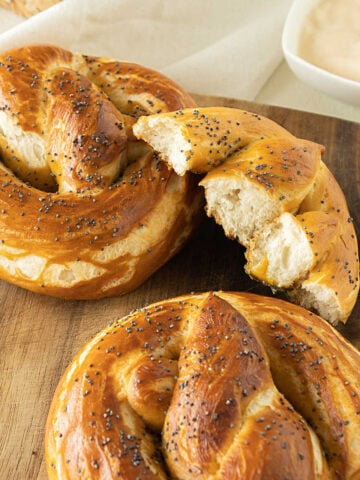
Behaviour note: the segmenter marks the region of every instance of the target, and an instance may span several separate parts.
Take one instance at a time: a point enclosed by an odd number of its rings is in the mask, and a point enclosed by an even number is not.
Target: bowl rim
[[[360,89],[360,82],[331,72],[314,64],[300,56],[296,52],[297,44],[296,44],[304,21],[309,12],[318,4],[324,0],[293,0],[293,1],[285,21],[281,39],[282,49],[286,59],[290,59],[291,61],[296,63],[303,68],[310,70],[325,79],[331,79],[332,83],[341,82],[343,86]]]

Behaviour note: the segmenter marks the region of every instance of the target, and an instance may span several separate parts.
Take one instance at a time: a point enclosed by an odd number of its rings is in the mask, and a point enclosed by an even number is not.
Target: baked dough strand
[[[310,141],[298,138],[268,118],[238,109],[222,107],[209,107],[183,110],[140,118],[132,127],[136,136],[144,140],[156,150],[165,161],[181,175],[190,170],[204,175],[200,183],[205,189],[207,214],[223,227],[226,235],[237,240],[246,247],[246,272],[252,277],[269,285],[274,289],[284,289],[292,300],[318,313],[334,325],[347,320],[355,304],[359,289],[359,267],[357,239],[352,221],[343,192],[322,159],[325,147]]]

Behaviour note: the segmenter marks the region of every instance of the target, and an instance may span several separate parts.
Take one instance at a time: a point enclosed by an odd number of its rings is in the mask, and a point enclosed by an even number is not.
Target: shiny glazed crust
[[[280,300],[243,293],[215,292],[174,298],[138,310],[103,330],[81,349],[67,369],[57,388],[47,420],[46,435],[46,463],[50,479],[175,479],[299,479],[354,479],[360,476],[360,353],[324,320],[300,307]]]
[[[0,278],[37,292],[65,298],[86,299],[117,295],[133,290],[178,251],[192,232],[201,209],[202,195],[191,176],[181,178],[165,165],[149,147],[132,135],[132,125],[138,116],[194,105],[193,100],[174,83],[160,74],[141,66],[124,62],[75,54],[53,46],[31,46],[7,52],[0,57],[0,154],[3,161],[0,165]]]
[[[204,174],[201,184],[205,190],[207,213],[223,227],[226,235],[237,240],[246,247],[246,271],[250,276],[267,284],[273,288],[286,290],[292,300],[316,312],[336,326],[339,321],[346,322],[355,304],[359,289],[359,267],[357,237],[342,190],[322,160],[323,146],[296,137],[270,119],[243,110],[221,107],[208,108],[184,109],[180,111],[140,117],[133,128],[135,135],[148,143],[181,175],[191,171]]]

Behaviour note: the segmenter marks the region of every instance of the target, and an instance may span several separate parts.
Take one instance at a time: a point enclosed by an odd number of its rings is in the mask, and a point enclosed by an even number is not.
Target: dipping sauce
[[[322,0],[310,13],[305,21],[300,34],[298,49],[298,55],[307,61],[319,67],[337,75],[360,82],[360,0]]]

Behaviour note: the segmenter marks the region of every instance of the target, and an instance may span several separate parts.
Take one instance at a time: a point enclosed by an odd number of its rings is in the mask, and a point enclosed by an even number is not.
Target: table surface
[[[0,373],[0,479],[23,480],[46,479],[43,449],[44,427],[49,406],[57,383],[65,368],[78,350],[92,335],[107,324],[134,309],[159,300],[193,291],[222,290],[249,291],[271,296],[270,289],[253,281],[243,273],[244,249],[236,242],[225,238],[221,228],[210,219],[206,219],[194,236],[182,251],[135,291],[125,296],[95,301],[65,301],[32,293],[0,281]],[[232,99],[196,96],[199,105],[221,105],[247,109],[268,116],[281,124],[297,135],[326,145],[325,161],[336,176],[345,193],[357,229],[360,223],[360,125],[349,121],[278,107],[266,106]],[[359,301],[347,324],[339,328],[350,341],[360,349]]]

